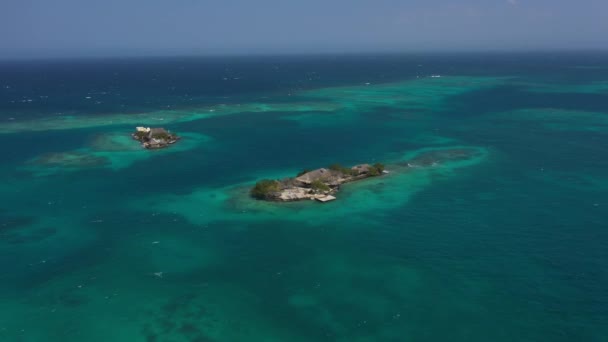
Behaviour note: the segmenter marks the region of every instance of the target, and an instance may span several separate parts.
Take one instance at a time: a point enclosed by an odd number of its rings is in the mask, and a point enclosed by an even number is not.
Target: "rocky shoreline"
[[[374,165],[366,164],[357,165],[350,168],[343,167],[337,164],[331,166],[327,168],[322,168],[310,171],[307,170],[303,171],[294,178],[288,178],[280,180],[260,180],[250,191],[251,196],[260,200],[285,202],[307,200],[316,200],[320,202],[328,202],[336,199],[335,195],[340,189],[341,184],[379,176],[389,172],[384,170],[384,166],[378,163]]]

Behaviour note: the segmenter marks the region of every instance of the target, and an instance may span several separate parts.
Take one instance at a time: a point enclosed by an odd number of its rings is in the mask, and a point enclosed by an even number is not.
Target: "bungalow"
[[[355,173],[355,175],[359,175],[366,174],[370,172],[370,167],[372,167],[368,164],[358,164],[360,165],[356,165],[351,168]]]
[[[296,178],[296,181],[308,185],[317,180],[326,181],[332,178],[332,173],[330,170],[323,168],[319,168],[321,169],[314,170],[303,174]]]
[[[138,126],[140,127],[136,127],[136,131],[138,132],[149,133],[151,129],[150,127],[144,127]]]

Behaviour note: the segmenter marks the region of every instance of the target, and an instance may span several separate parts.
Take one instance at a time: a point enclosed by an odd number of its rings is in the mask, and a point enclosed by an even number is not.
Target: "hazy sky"
[[[398,51],[506,49],[608,49],[608,0],[299,0],[55,0],[0,0],[0,58],[126,55],[221,54],[380,51]]]

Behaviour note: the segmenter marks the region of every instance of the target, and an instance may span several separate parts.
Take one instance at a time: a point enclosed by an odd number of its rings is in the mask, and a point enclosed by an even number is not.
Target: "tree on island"
[[[175,135],[169,132],[155,132],[151,134],[150,133],[150,137],[155,139],[162,140],[168,140],[172,138]]]
[[[353,175],[354,173],[355,172],[351,169],[343,166],[337,163],[329,166],[328,169],[342,173],[344,175]]]
[[[311,188],[312,189],[316,191],[329,191],[330,189],[330,187],[326,184],[322,182],[323,181],[316,179],[318,180],[315,180],[310,184]]]
[[[272,198],[274,194],[280,191],[280,183],[275,180],[264,179],[256,183],[256,185],[252,188],[250,192],[251,196],[257,199],[268,199]]]
[[[134,136],[137,140],[141,141],[147,138],[149,133],[144,131],[135,131],[137,132],[133,133]]]
[[[369,167],[369,175],[372,176],[377,176],[381,174],[384,170],[385,169],[384,165],[380,163],[377,163],[372,166]]]

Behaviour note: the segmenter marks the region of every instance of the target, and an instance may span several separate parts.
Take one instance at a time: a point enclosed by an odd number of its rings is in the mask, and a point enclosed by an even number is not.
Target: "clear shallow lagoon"
[[[0,341],[605,341],[608,337],[608,66],[607,54],[285,57],[27,62],[4,62],[0,67],[0,142],[4,147],[0,186]],[[345,186],[336,202],[275,204],[249,200],[246,189],[259,179],[291,176],[301,170],[339,162],[345,165],[382,160],[392,172],[388,176]],[[127,137],[134,125],[160,125],[185,136],[179,144],[162,151],[143,151]],[[403,163],[430,155],[436,163],[410,169]],[[446,151],[467,151],[466,158],[446,158]]]

